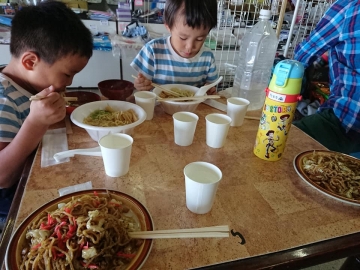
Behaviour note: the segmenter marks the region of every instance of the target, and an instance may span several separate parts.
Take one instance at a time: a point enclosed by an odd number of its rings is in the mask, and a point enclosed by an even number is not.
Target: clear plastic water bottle
[[[248,110],[256,110],[262,108],[265,98],[265,90],[268,86],[278,43],[278,39],[274,30],[273,30],[269,21],[271,15],[271,11],[262,9],[260,12],[259,21],[244,36],[241,43],[239,61],[236,70],[232,94],[232,96],[245,98],[250,101]]]

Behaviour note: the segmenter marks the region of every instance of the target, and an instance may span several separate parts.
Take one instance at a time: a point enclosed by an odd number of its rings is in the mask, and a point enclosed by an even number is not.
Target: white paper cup
[[[241,126],[243,123],[246,112],[248,107],[250,103],[247,99],[235,97],[232,97],[227,99],[227,114],[232,120],[230,125],[233,126]]]
[[[174,131],[174,140],[177,145],[184,146],[188,146],[192,144],[197,124],[199,118],[196,114],[189,112],[178,112],[174,114],[173,113]]]
[[[185,178],[186,200],[186,205],[189,210],[194,213],[199,214],[203,214],[208,213],[211,209],[214,202],[217,189],[219,183],[222,178],[222,173],[220,169],[216,166],[210,163],[204,162],[194,162],[185,166],[184,171]]]
[[[100,146],[104,164],[106,175],[113,177],[119,177],[126,174],[129,170],[130,161],[133,138],[127,134],[117,133],[113,133],[103,136],[99,141]]]
[[[144,109],[147,115],[146,121],[147,120],[151,120],[153,117],[155,104],[156,98],[156,94],[152,92],[146,91],[139,91],[134,94],[135,99],[135,103]]]
[[[206,121],[206,144],[211,147],[216,148],[220,148],[224,146],[230,125],[231,121],[231,118],[224,114],[213,113],[215,114],[210,114],[205,117]]]

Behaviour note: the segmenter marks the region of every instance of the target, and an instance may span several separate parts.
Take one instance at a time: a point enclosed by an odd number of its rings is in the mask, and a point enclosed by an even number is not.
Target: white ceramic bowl
[[[194,112],[200,103],[204,101],[206,99],[201,99],[199,100],[182,102],[176,101],[168,101],[160,102],[160,104],[166,113],[172,115],[177,112],[182,111]],[[181,84],[166,84],[161,86],[167,89],[175,88],[183,90],[189,90],[195,93],[200,89],[198,87]],[[162,91],[162,90],[158,88],[154,88],[153,92],[158,96]]]
[[[102,137],[110,133],[124,133],[130,135],[132,135],[134,128],[143,122],[146,118],[146,112],[139,106],[135,104],[123,101],[111,100],[104,100],[100,101],[97,101],[85,104],[78,107],[73,111],[70,117],[71,121],[76,125],[85,129],[93,140],[98,141]],[[88,125],[83,123],[84,118],[94,111],[100,109],[104,109],[108,105],[116,110],[124,111],[126,110],[133,109],[138,116],[138,120],[135,122],[127,125],[111,127],[100,127]]]

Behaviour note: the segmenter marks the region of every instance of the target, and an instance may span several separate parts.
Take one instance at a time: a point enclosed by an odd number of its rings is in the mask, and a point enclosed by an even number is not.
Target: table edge
[[[18,182],[18,184],[9,212],[3,232],[0,241],[0,262],[4,262],[7,247],[12,235],[19,208],[22,198],[27,181],[31,171],[32,167],[38,148],[36,148],[28,157],[25,162],[21,176]]]

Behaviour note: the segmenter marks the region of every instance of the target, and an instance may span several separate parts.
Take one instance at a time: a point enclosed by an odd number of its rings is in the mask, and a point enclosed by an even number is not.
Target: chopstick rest
[[[199,228],[189,229],[180,229],[166,230],[144,231],[130,232],[128,233],[131,238],[138,239],[151,239],[174,238],[210,238],[225,237],[229,237],[229,229],[228,225],[224,225],[218,226]]]

